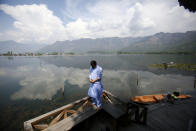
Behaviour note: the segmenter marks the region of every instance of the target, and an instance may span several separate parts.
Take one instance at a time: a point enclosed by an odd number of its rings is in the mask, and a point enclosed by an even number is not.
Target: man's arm
[[[99,71],[96,71],[96,79],[95,80],[89,79],[90,82],[93,83],[100,80],[101,78],[101,71],[97,70]]]

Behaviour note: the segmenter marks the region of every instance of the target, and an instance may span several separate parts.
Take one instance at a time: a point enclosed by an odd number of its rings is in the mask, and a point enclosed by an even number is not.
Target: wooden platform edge
[[[103,92],[112,97],[118,101],[124,104],[128,104],[127,103],[123,101],[116,96],[109,92],[110,91],[103,90]]]
[[[29,122],[24,122],[24,131],[33,131],[33,128],[31,123]]]

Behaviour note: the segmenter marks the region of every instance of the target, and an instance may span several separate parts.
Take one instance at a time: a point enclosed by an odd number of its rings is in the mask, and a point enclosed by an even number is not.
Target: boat
[[[160,102],[160,101],[165,99],[167,96],[167,94],[152,94],[154,95],[150,95],[136,96],[131,98],[132,101],[140,103],[155,103]],[[180,94],[177,96],[175,96],[175,99],[186,99],[191,97],[191,95]],[[172,96],[174,96],[173,94]]]
[[[95,105],[92,104],[89,97],[88,96],[69,104],[61,107],[59,108],[37,117],[24,122],[24,130],[27,131],[41,130],[46,131],[63,131],[72,130],[72,128],[79,124],[88,119],[94,115],[102,111],[111,116],[115,119],[118,119],[126,114],[126,109],[119,108],[114,104],[117,103],[125,104],[119,99],[115,96],[109,92],[104,90],[102,96],[103,103],[102,107],[98,109]],[[119,101],[117,102],[114,101]]]
[[[155,103],[164,99],[165,97],[165,95],[163,94],[158,94],[154,95],[148,95],[140,96],[136,96],[132,98],[130,99],[135,102],[146,103]]]

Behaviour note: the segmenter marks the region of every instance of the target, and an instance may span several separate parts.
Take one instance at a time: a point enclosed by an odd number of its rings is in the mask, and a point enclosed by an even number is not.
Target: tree
[[[194,0],[178,0],[180,6],[184,6],[185,9],[189,9],[190,12],[195,12],[196,10],[196,1]]]

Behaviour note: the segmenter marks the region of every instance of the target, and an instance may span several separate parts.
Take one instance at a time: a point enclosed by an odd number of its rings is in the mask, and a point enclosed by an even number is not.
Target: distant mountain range
[[[110,38],[87,39],[82,39],[70,41],[59,41],[51,45],[46,46],[38,51],[41,52],[118,52],[116,51],[125,52],[161,52],[172,51],[177,52],[175,51],[186,52],[191,52],[196,51],[196,31],[189,31],[185,33],[158,33],[154,35],[150,36],[142,37],[130,37],[120,38],[116,37]]]
[[[45,46],[46,45],[43,45],[39,44],[41,45],[35,44],[24,44],[18,43],[14,41],[10,41],[12,40],[8,41],[0,41],[0,53],[7,53],[8,51],[12,51],[14,53],[20,53],[31,52],[35,52],[39,50]]]
[[[10,51],[23,53],[21,52],[39,52],[43,53],[60,52],[73,52],[77,53],[94,52],[195,52],[196,50],[196,31],[189,31],[185,33],[158,33],[154,35],[150,36],[142,37],[128,37],[122,38],[116,37],[108,38],[86,39],[81,39],[69,41],[70,40],[64,41],[58,41],[51,45],[41,46],[24,44],[20,44],[13,41],[1,41],[0,44],[0,53]]]
[[[158,33],[152,36],[144,37],[138,41],[134,43],[132,43],[128,46],[122,49],[121,51],[136,52],[156,52],[154,51],[161,52],[196,52],[196,31],[189,31],[185,33]]]

